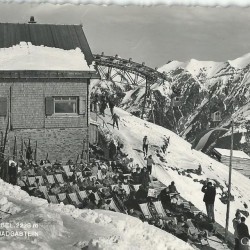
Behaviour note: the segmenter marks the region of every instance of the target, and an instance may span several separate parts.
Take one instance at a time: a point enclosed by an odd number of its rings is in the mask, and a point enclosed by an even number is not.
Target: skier
[[[143,147],[144,157],[147,157],[148,149],[148,142],[149,144],[147,136],[144,136],[143,141]]]
[[[119,131],[118,119],[119,121],[120,119],[120,118],[115,112],[112,116],[113,124],[113,129],[116,124],[117,127]]]
[[[150,155],[147,160],[147,169],[150,175],[151,175],[152,171],[152,167],[154,163],[153,158],[152,160],[152,155]]]

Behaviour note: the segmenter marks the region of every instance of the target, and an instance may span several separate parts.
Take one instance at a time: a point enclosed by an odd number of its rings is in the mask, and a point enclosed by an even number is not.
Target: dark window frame
[[[79,96],[53,96],[54,102],[54,115],[79,115]],[[76,111],[70,112],[56,112],[56,104],[62,104],[65,103],[72,103],[76,105],[75,110]]]

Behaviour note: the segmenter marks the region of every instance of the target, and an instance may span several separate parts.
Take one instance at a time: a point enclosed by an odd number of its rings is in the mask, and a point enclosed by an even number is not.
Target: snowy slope
[[[17,186],[13,186],[0,180],[0,210],[9,212],[14,214],[10,216],[3,213],[0,213],[5,218],[1,220],[0,229],[1,238],[0,245],[1,250],[31,249],[56,250],[66,250],[83,249],[83,247],[88,246],[87,250],[117,250],[115,249],[128,250],[132,249],[139,250],[163,249],[170,250],[188,250],[193,248],[184,242],[165,232],[155,227],[142,222],[138,219],[122,214],[109,211],[99,210],[80,210],[71,205],[62,205],[48,204],[46,200],[40,199],[35,197],[31,197]],[[13,233],[17,236],[6,236],[5,235]],[[32,236],[25,237],[28,233]]]
[[[94,68],[88,66],[84,55],[78,47],[74,50],[65,50],[61,49],[42,46],[35,46],[28,42],[29,43],[23,42],[9,48],[0,48],[0,69],[3,70],[64,70],[87,71],[94,70]]]
[[[232,60],[230,60],[228,61],[231,66],[235,68],[244,68],[248,65],[250,64],[250,53],[249,53],[245,55],[236,59]]]
[[[203,194],[201,191],[202,185],[196,180],[205,180],[208,178],[211,180],[217,180],[226,192],[226,185],[228,178],[228,167],[214,160],[202,153],[191,149],[191,145],[174,133],[164,128],[140,119],[116,107],[115,111],[120,117],[120,130],[114,129],[108,124],[109,130],[104,128],[106,135],[111,137],[113,136],[124,143],[124,149],[134,160],[142,166],[146,165],[142,152],[142,140],[145,135],[148,136],[150,144],[149,154],[152,154],[155,164],[152,175],[168,186],[172,180],[174,180],[178,190],[184,198],[190,201],[201,210],[205,212],[205,206],[203,202]],[[234,218],[235,210],[240,209],[245,210],[243,203],[250,205],[250,195],[249,190],[250,180],[239,173],[233,170],[232,179],[232,193],[236,201],[231,202],[230,221]],[[217,188],[217,193],[215,207],[216,221],[225,227],[226,205],[221,202],[219,198],[222,192],[221,188]],[[156,150],[164,144],[164,138],[170,136],[170,143],[167,155],[162,155],[168,163],[162,162],[156,155]],[[199,164],[201,164],[203,172],[201,176],[190,174],[191,178],[185,175],[178,174],[183,170],[192,169],[197,169]],[[108,123],[110,120],[110,115],[104,118]],[[230,231],[233,232],[232,222],[230,224]],[[248,218],[247,223],[250,227],[250,221]],[[176,170],[171,169],[176,167]]]

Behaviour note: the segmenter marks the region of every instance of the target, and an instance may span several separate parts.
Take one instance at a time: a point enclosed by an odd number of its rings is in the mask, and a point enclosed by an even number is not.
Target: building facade
[[[27,69],[23,70],[18,69],[2,70],[0,66],[0,120],[1,142],[3,146],[4,140],[4,133],[8,132],[5,154],[11,158],[19,158],[20,154],[25,156],[25,151],[30,143],[33,153],[33,157],[37,160],[42,160],[47,159],[65,162],[70,159],[74,161],[80,156],[86,158],[88,143],[90,139],[89,134],[90,121],[89,116],[89,98],[88,89],[91,79],[99,78],[97,72],[86,68],[82,70],[67,69],[59,70],[42,69],[32,70]],[[16,24],[0,24],[0,36],[5,34],[4,39],[0,41],[1,48],[7,48],[24,41],[39,46],[47,46],[64,50],[80,48],[89,66],[94,60],[81,26],[67,25]],[[45,57],[40,60],[46,60]]]

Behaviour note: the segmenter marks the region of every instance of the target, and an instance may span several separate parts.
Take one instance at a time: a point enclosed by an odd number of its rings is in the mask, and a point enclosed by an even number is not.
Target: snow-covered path
[[[104,127],[107,136],[113,137],[121,141],[124,145],[124,149],[135,162],[140,164],[140,166],[145,166],[146,163],[143,156],[142,149],[142,141],[144,136],[147,135],[150,143],[149,152],[153,157],[156,164],[153,169],[152,175],[164,184],[169,185],[172,180],[174,180],[178,190],[184,198],[192,202],[196,207],[205,212],[205,206],[203,200],[203,194],[201,191],[202,185],[197,181],[209,179],[218,181],[225,191],[227,190],[226,185],[228,178],[228,167],[214,160],[202,153],[191,149],[191,145],[174,133],[164,128],[140,119],[119,108],[115,108],[115,112],[120,116],[120,130],[112,128],[110,121],[111,117],[109,111],[106,110],[107,115],[103,118],[107,123],[109,130]],[[250,206],[250,194],[249,190],[250,180],[233,169],[232,180],[232,193],[236,201],[231,202],[230,217],[230,231],[233,232],[233,228],[231,222],[237,209],[245,210],[250,213],[249,208],[244,208],[244,203]],[[219,198],[222,191],[220,188],[217,188],[217,194],[215,204],[215,211],[216,221],[223,226],[225,226],[226,209],[226,205],[221,202]],[[164,144],[164,138],[170,136],[170,143],[166,155],[162,155],[168,163],[162,162],[156,154],[156,150]],[[185,175],[178,174],[183,170],[192,169],[197,169],[200,162],[203,172],[201,176],[190,173],[191,178]],[[178,171],[170,169],[170,167],[178,168]],[[250,221],[248,218],[247,223],[250,227]]]

